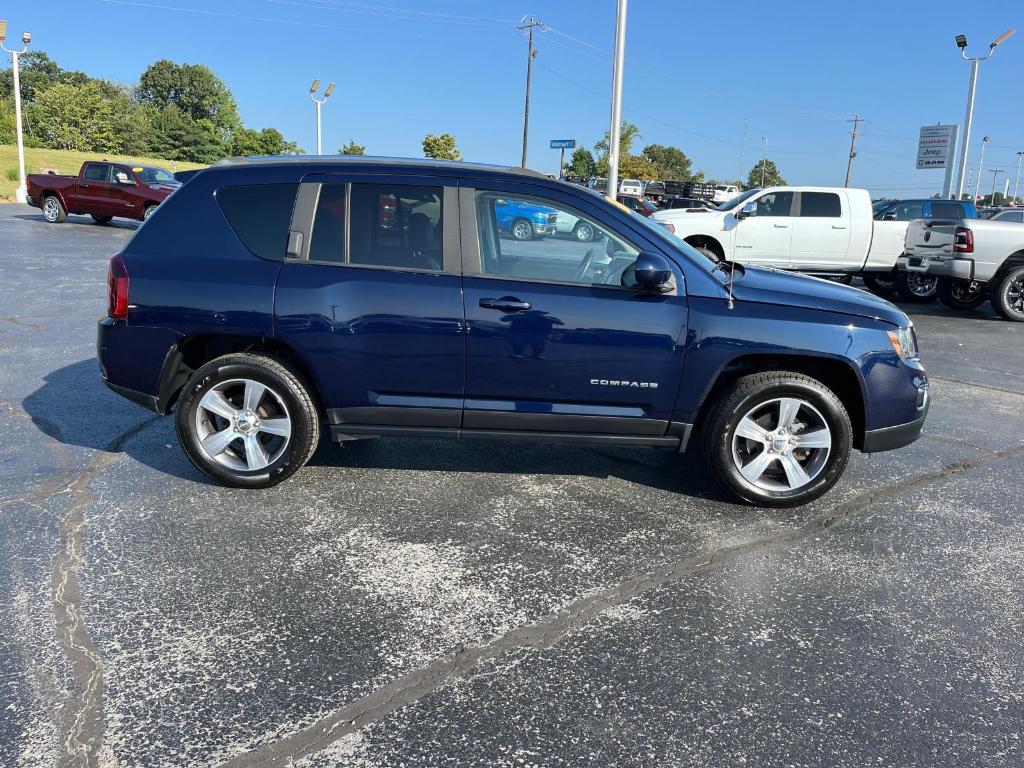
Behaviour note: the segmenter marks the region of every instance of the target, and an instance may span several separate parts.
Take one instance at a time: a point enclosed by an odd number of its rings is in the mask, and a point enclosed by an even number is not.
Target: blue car
[[[842,285],[711,259],[644,219],[586,190],[522,169],[437,161],[294,157],[226,161],[190,175],[109,263],[107,315],[99,321],[97,349],[102,375],[109,388],[163,415],[174,411],[177,435],[185,454],[199,470],[222,484],[246,488],[268,487],[289,478],[310,459],[324,432],[338,444],[369,437],[400,436],[649,447],[702,455],[721,484],[749,503],[780,507],[803,504],[825,493],[842,475],[852,450],[875,452],[902,447],[918,439],[929,407],[929,390],[913,327],[904,313],[880,298]],[[510,211],[574,218],[589,225],[592,237],[513,241],[504,236]]]
[[[497,200],[495,204],[495,215],[499,232],[510,235],[517,240],[526,240],[555,235],[557,230],[557,210],[547,207],[513,199],[511,200]]]

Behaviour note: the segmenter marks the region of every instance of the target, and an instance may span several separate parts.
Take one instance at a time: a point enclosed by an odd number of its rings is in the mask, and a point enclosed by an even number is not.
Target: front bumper
[[[916,441],[921,435],[927,416],[930,404],[930,393],[926,382],[918,387],[918,415],[913,421],[889,427],[865,431],[862,450],[865,453],[874,453],[892,450],[904,447]]]
[[[929,275],[964,280],[974,280],[974,259],[964,258],[949,258],[933,259],[926,257],[911,257],[904,255],[897,258],[897,268],[901,271],[925,273]]]
[[[554,236],[557,232],[557,225],[553,224],[546,224],[532,223],[532,225],[535,236],[541,237],[546,236]]]

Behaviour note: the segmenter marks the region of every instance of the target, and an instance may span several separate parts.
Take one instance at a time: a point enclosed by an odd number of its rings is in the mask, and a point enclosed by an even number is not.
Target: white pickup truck
[[[886,293],[895,277],[896,289],[907,300],[927,301],[934,298],[937,281],[926,276],[894,271],[898,257],[903,255],[907,221],[875,221],[868,191],[860,189],[820,187],[771,187],[748,190],[714,211],[675,209],[655,212],[651,218],[695,248],[720,259],[792,270],[849,282],[853,275],[861,275],[870,289],[878,293]]]
[[[898,268],[905,273],[924,275],[938,280],[938,294],[941,301],[952,308],[965,309],[976,307],[989,298],[994,310],[1005,319],[1024,323],[1024,223],[1000,220],[958,219],[921,219],[910,222],[906,235],[905,255],[899,259]]]

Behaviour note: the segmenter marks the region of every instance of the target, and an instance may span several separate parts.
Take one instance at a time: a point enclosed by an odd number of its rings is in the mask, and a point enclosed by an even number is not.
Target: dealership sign
[[[550,149],[574,149],[576,145],[575,139],[552,139],[550,142]]]
[[[917,169],[947,169],[952,167],[956,145],[958,129],[958,125],[933,125],[921,127],[920,131],[918,151],[916,165]]]

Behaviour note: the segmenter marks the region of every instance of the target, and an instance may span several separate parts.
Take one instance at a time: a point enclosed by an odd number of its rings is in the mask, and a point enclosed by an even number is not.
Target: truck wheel
[[[937,293],[940,302],[951,309],[962,310],[969,310],[979,306],[986,300],[986,294],[983,285],[976,281],[965,281],[942,278],[938,282]]]
[[[578,241],[585,242],[590,242],[594,236],[594,229],[592,225],[587,222],[580,221],[573,227],[573,235]]]
[[[143,215],[143,221],[147,220],[151,217],[158,207],[157,204],[150,204],[144,208]]]
[[[805,504],[823,495],[837,482],[845,469],[852,446],[852,425],[844,406],[835,394],[815,379],[794,372],[772,371],[741,377],[720,398],[703,426],[705,455],[714,474],[723,485],[747,502],[772,507],[790,507]]]
[[[1024,266],[1016,266],[1007,271],[991,289],[991,303],[995,311],[1004,318],[1011,321],[1024,322]]]
[[[895,279],[891,273],[871,273],[861,275],[867,289],[876,295],[883,297],[891,296],[895,289]]]
[[[533,228],[531,224],[527,219],[519,218],[514,221],[511,228],[511,232],[514,239],[521,241],[531,240],[533,237]]]
[[[832,282],[844,285],[849,285],[852,283],[853,275],[833,275],[831,276],[827,276],[826,279]]]
[[[96,224],[105,225],[112,221],[113,216],[107,215],[98,215],[92,214],[92,217]]]
[[[271,358],[248,353],[222,356],[200,367],[188,381],[177,406],[176,429],[180,443],[190,461],[202,472],[223,485],[242,488],[266,488],[287,479],[309,460],[319,443],[319,419],[317,410],[306,388],[290,370]]]
[[[900,298],[908,302],[923,303],[934,301],[937,295],[938,278],[917,272],[898,271],[895,280],[896,291]]]
[[[59,198],[55,195],[49,195],[44,198],[42,205],[42,211],[44,219],[50,223],[62,223],[66,218],[67,213]]]

